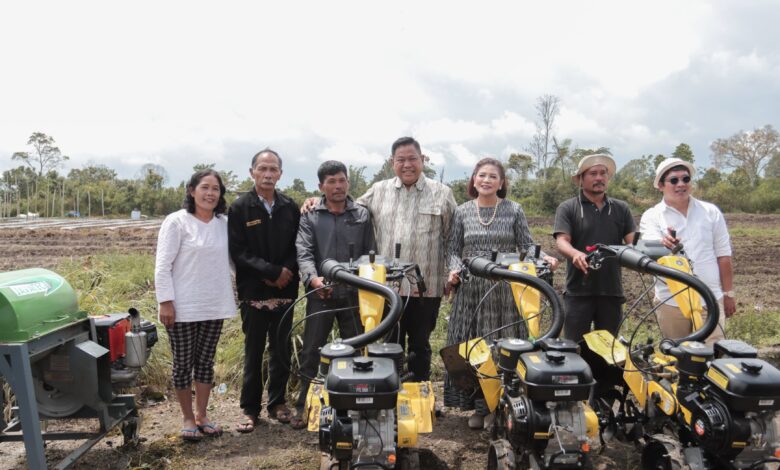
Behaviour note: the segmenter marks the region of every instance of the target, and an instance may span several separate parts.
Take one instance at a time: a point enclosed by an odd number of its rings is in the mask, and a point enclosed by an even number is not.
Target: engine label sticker
[[[570,396],[571,394],[571,390],[569,389],[564,389],[560,390],[556,390],[555,389],[554,394],[556,397],[563,396]]]
[[[50,286],[47,282],[43,281],[42,281],[12,286],[8,286],[11,291],[18,297],[36,294],[37,293],[44,293],[49,290]]]
[[[357,397],[356,400],[356,404],[373,404],[373,397]]]
[[[55,276],[48,276],[34,275],[0,284],[0,288],[7,288],[17,297],[23,297],[43,293],[46,297],[58,290],[63,284],[63,280]]]

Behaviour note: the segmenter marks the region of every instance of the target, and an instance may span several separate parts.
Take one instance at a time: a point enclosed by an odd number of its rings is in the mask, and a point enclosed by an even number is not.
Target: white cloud
[[[473,167],[480,158],[477,154],[474,153],[462,144],[450,144],[447,149],[448,153],[451,154],[457,164],[464,167]]]
[[[530,121],[521,116],[516,113],[509,111],[504,111],[502,115],[498,118],[493,119],[491,122],[491,126],[495,134],[500,135],[516,135],[527,138],[533,135],[535,131],[535,125]]]
[[[368,151],[364,148],[350,143],[343,142],[327,146],[319,155],[319,161],[334,160],[340,161],[348,165],[352,165],[357,167],[364,166],[381,166],[386,158],[378,153]]]
[[[557,129],[560,135],[569,136],[582,136],[586,135],[594,137],[604,136],[606,132],[594,118],[585,115],[581,112],[567,106],[561,106],[558,118],[556,119]]]
[[[467,141],[480,139],[486,136],[490,130],[486,125],[480,124],[473,121],[455,120],[446,118],[422,123],[414,128],[414,134],[423,142],[430,144],[455,141]]]

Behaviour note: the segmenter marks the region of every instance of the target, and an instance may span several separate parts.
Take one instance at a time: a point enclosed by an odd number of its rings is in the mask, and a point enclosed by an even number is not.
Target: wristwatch
[[[729,290],[731,291],[726,291],[724,292],[724,296],[726,297],[733,298],[731,299],[735,298],[735,291],[733,290]]]

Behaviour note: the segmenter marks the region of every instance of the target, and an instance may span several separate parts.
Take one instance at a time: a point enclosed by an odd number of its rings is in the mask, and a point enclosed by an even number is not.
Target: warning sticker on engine
[[[571,394],[571,390],[569,389],[565,389],[561,390],[556,390],[555,389],[554,394],[556,397],[561,396],[570,396]]]
[[[356,404],[372,404],[373,402],[373,397],[356,397]]]

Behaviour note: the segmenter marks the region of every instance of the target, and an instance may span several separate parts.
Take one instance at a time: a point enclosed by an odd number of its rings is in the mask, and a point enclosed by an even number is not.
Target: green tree
[[[717,169],[713,168],[708,168],[698,180],[697,183],[697,188],[702,191],[705,192],[719,183],[722,179],[721,173]]]
[[[349,164],[348,169],[351,196],[356,199],[366,192],[368,188],[368,183],[364,175],[367,166],[355,167]]]
[[[63,162],[69,160],[69,157],[62,155],[60,149],[56,147],[54,138],[43,133],[39,132],[34,132],[27,141],[27,145],[33,146],[33,153],[25,152],[15,152],[12,156],[12,160],[16,160],[20,161],[35,171],[38,177],[42,177],[47,172],[61,166]]]
[[[136,179],[140,180],[148,187],[155,189],[161,189],[168,181],[168,173],[163,166],[151,163],[147,163],[140,168],[136,175]]]
[[[674,158],[678,158],[687,162],[694,164],[695,160],[692,150],[688,144],[684,143],[680,143],[675,149],[671,156]]]
[[[199,163],[193,166],[193,173],[196,173],[200,171],[209,170],[214,169],[216,165],[215,163]]]
[[[745,132],[741,131],[728,138],[715,140],[711,145],[715,165],[725,168],[731,168],[744,170],[752,186],[756,186],[762,172],[771,159],[780,153],[780,135],[770,124],[763,127]]]
[[[470,178],[461,178],[461,179],[450,181],[448,184],[452,191],[457,204],[461,204],[469,200],[470,198],[467,192],[467,186]]]
[[[374,174],[370,183],[372,185],[377,182],[385,180],[394,177],[395,173],[393,169],[393,162],[392,157],[387,158],[383,164],[378,171]]]
[[[765,169],[765,176],[768,178],[780,178],[780,154],[775,154],[770,160],[767,165]]]
[[[567,138],[559,142],[557,138],[553,137],[554,160],[551,165],[560,169],[560,175],[562,180],[564,181],[568,180],[569,176],[574,173],[576,166],[571,149],[572,144],[572,140]]]
[[[528,180],[529,175],[534,167],[533,156],[525,153],[511,153],[506,166],[507,171],[516,175],[522,181]]]
[[[117,177],[117,172],[104,165],[97,164],[99,165],[89,165],[85,166],[81,169],[71,169],[66,178],[79,184],[86,184],[100,182],[105,182],[114,181]]]

